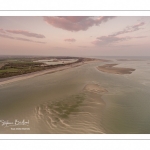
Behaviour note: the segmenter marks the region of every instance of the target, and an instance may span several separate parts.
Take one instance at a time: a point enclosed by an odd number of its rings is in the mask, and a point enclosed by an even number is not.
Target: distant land
[[[0,59],[0,78],[6,78],[14,76],[26,74],[30,73],[44,70],[48,69],[52,69],[60,67],[65,66],[71,65],[79,63],[84,63],[88,61],[99,60],[101,59],[88,58],[78,57],[60,56],[50,56],[46,57],[42,56],[1,56]]]

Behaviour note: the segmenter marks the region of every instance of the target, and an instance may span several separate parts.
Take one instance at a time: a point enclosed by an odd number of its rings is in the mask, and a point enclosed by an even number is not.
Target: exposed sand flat
[[[134,71],[136,70],[131,68],[127,68],[113,67],[119,64],[105,64],[107,65],[99,66],[97,68],[98,70],[104,72],[115,74],[130,74]]]
[[[134,59],[115,59],[118,61],[142,61],[144,60]]]
[[[105,93],[108,91],[99,85],[97,84],[89,84],[85,86],[83,90],[89,92],[100,94]]]

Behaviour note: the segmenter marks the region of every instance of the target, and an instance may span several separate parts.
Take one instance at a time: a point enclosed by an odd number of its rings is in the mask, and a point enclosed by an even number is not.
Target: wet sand
[[[145,60],[135,59],[115,59],[118,61],[143,61]]]
[[[89,84],[84,87],[84,91],[91,92],[95,93],[100,94],[108,92],[107,90],[97,84]]]
[[[99,66],[97,68],[98,70],[103,72],[115,74],[130,74],[134,71],[136,70],[132,68],[127,68],[113,67],[119,64],[105,64],[107,65]]]

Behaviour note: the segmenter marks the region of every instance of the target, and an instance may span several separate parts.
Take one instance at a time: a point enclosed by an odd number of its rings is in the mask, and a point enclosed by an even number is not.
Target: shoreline
[[[107,60],[103,60],[99,59],[101,60],[95,59],[91,60],[85,60],[81,62],[70,64],[64,66],[60,66],[55,68],[52,68],[44,70],[34,72],[20,75],[9,77],[5,78],[1,78],[0,81],[0,86],[6,84],[14,82],[19,81],[26,79],[27,79],[38,76],[46,74],[53,73],[60,71],[61,71],[72,68],[80,66],[86,64],[99,61],[100,62],[104,62]]]
[[[67,65],[58,67],[44,70],[34,72],[21,75],[14,76],[5,78],[1,78],[0,81],[0,86],[6,84],[11,83],[13,82],[22,80],[38,76],[43,75],[49,73],[54,73],[60,71],[61,71],[72,68],[80,66],[86,63],[80,62],[78,63],[77,63],[70,65],[71,64]]]

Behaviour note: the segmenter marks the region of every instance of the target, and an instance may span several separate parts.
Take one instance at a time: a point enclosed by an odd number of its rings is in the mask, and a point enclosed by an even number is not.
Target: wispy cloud
[[[78,31],[83,30],[83,31],[87,30],[90,26],[91,27],[95,25],[100,25],[102,23],[106,22],[111,19],[115,17],[110,16],[96,17],[79,16],[70,16],[68,17],[44,17],[44,21],[53,26],[59,28],[70,31]]]
[[[98,46],[110,45],[109,44],[118,42],[123,41],[130,39],[130,37],[125,37],[121,38],[123,37],[119,38],[121,37],[107,36],[103,36],[99,37],[94,41],[91,43]]]
[[[45,36],[41,34],[33,33],[28,31],[20,30],[6,30],[7,32],[15,34],[19,34],[30,37],[41,38],[45,38]]]
[[[79,46],[77,47],[84,48],[88,48],[90,47],[84,46]]]
[[[5,30],[1,28],[0,29],[0,33],[5,33]]]
[[[133,37],[136,38],[146,38],[148,36],[136,36],[138,37]]]
[[[69,42],[73,42],[77,41],[73,38],[67,38],[69,39],[64,39],[64,41]]]
[[[109,46],[111,44],[123,41],[125,41],[138,38],[144,38],[148,36],[137,36],[135,37],[131,36],[119,37],[117,36],[122,35],[128,33],[137,31],[143,28],[140,27],[146,24],[144,22],[140,22],[140,23],[130,26],[129,26],[122,30],[114,33],[107,36],[101,36],[96,38],[96,40],[91,42],[93,44],[97,46]]]
[[[45,36],[41,34],[38,34],[26,31],[20,30],[7,30],[0,28],[0,34],[1,32],[0,37],[5,38],[17,40],[25,41],[29,42],[40,43],[45,44],[45,42],[37,41],[32,40],[30,39],[19,37],[15,37],[10,34],[11,33],[15,34],[19,34],[30,37],[43,38],[45,38]]]
[[[102,37],[98,37],[97,40],[93,41],[92,40],[92,44],[99,46],[109,46],[110,44],[117,43],[123,41],[125,41],[138,38],[144,38],[147,36],[141,36],[137,37],[139,36],[135,37],[128,36],[126,37],[122,37],[108,36],[100,36]]]
[[[37,43],[45,44],[45,42],[35,41],[34,41],[30,39],[23,38],[10,36],[11,35],[0,34],[0,37],[5,38],[16,40],[24,41],[28,42],[32,42]]]
[[[16,39],[13,37],[8,35],[2,34],[0,34],[0,37],[12,39]]]
[[[109,36],[115,36],[123,34],[137,31],[143,29],[141,28],[140,27],[146,24],[143,22],[141,22],[132,26],[128,26],[124,29],[120,31],[114,33]]]
[[[137,45],[131,45],[127,44],[125,45],[115,45],[116,48],[127,48],[132,47]]]

